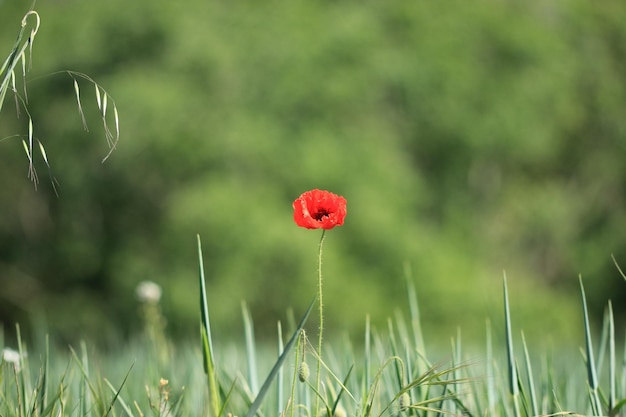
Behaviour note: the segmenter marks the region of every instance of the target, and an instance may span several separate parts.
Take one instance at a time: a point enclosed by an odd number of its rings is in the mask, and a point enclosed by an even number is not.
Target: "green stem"
[[[323,243],[326,230],[323,229],[319,244],[318,261],[318,288],[319,310],[319,328],[318,351],[317,376],[316,387],[318,394],[320,392],[321,378],[322,347],[323,325],[323,304],[322,281],[322,257]],[[319,416],[319,407],[320,397],[319,394],[316,397],[314,415],[317,417]]]

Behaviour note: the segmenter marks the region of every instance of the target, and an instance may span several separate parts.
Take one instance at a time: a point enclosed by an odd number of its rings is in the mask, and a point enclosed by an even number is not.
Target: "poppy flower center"
[[[317,210],[312,217],[316,220],[318,221],[322,220],[323,217],[326,217],[330,215],[330,212],[323,208],[321,208]]]

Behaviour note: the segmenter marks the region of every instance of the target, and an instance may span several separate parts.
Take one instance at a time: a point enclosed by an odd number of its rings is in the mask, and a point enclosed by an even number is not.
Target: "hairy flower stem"
[[[319,328],[318,351],[317,376],[316,387],[318,395],[316,397],[314,415],[318,417],[319,413],[321,375],[322,350],[323,322],[323,305],[322,282],[322,256],[323,244],[326,230],[323,229],[319,244],[318,259],[318,288],[319,310]]]

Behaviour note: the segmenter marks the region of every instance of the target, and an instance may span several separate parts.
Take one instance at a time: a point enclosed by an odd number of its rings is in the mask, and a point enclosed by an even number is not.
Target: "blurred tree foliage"
[[[597,315],[608,297],[623,307],[625,290],[609,255],[626,264],[625,170],[626,124],[626,6],[618,0],[595,3],[589,0],[528,2],[485,0],[478,2],[319,2],[121,1],[93,2],[40,0],[36,5],[43,22],[33,49],[33,68],[27,75],[28,103],[37,136],[45,145],[61,195],[56,198],[42,161],[36,161],[42,180],[37,191],[25,176],[27,161],[17,135],[27,134],[25,117],[17,117],[8,95],[0,119],[0,200],[4,210],[0,222],[0,318],[8,329],[16,322],[44,324],[65,338],[108,336],[137,327],[134,288],[140,280],[154,280],[164,287],[164,307],[171,332],[195,336],[198,322],[195,237],[198,232],[203,240],[211,312],[218,334],[230,335],[241,330],[240,301],[248,302],[261,332],[274,333],[275,324],[292,307],[298,315],[315,295],[317,232],[296,228],[290,202],[307,189],[323,187],[348,198],[347,224],[328,233],[324,261],[327,327],[356,334],[368,312],[378,326],[406,304],[405,275],[415,281],[427,332],[446,338],[461,324],[467,337],[483,338],[484,318],[500,323],[502,269],[507,271],[515,316],[526,329],[538,321],[537,332],[568,338],[579,335],[580,320],[577,276],[582,274]],[[80,86],[90,132],[83,131],[70,76],[57,71],[68,69],[89,74],[113,96],[120,112],[122,138],[109,161],[100,163],[107,150],[91,86]],[[26,8],[18,2],[1,2],[0,52],[8,54]]]

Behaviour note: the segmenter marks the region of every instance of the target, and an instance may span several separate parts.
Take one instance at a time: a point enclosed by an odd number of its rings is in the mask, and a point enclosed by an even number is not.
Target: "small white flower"
[[[151,281],[142,281],[137,285],[136,290],[136,295],[139,301],[146,303],[157,304],[160,300],[162,292],[161,287],[157,284]]]
[[[20,364],[20,356],[19,352],[14,350],[10,348],[3,348],[1,357],[2,361],[7,363],[12,364],[16,367],[17,370],[19,370]]]

